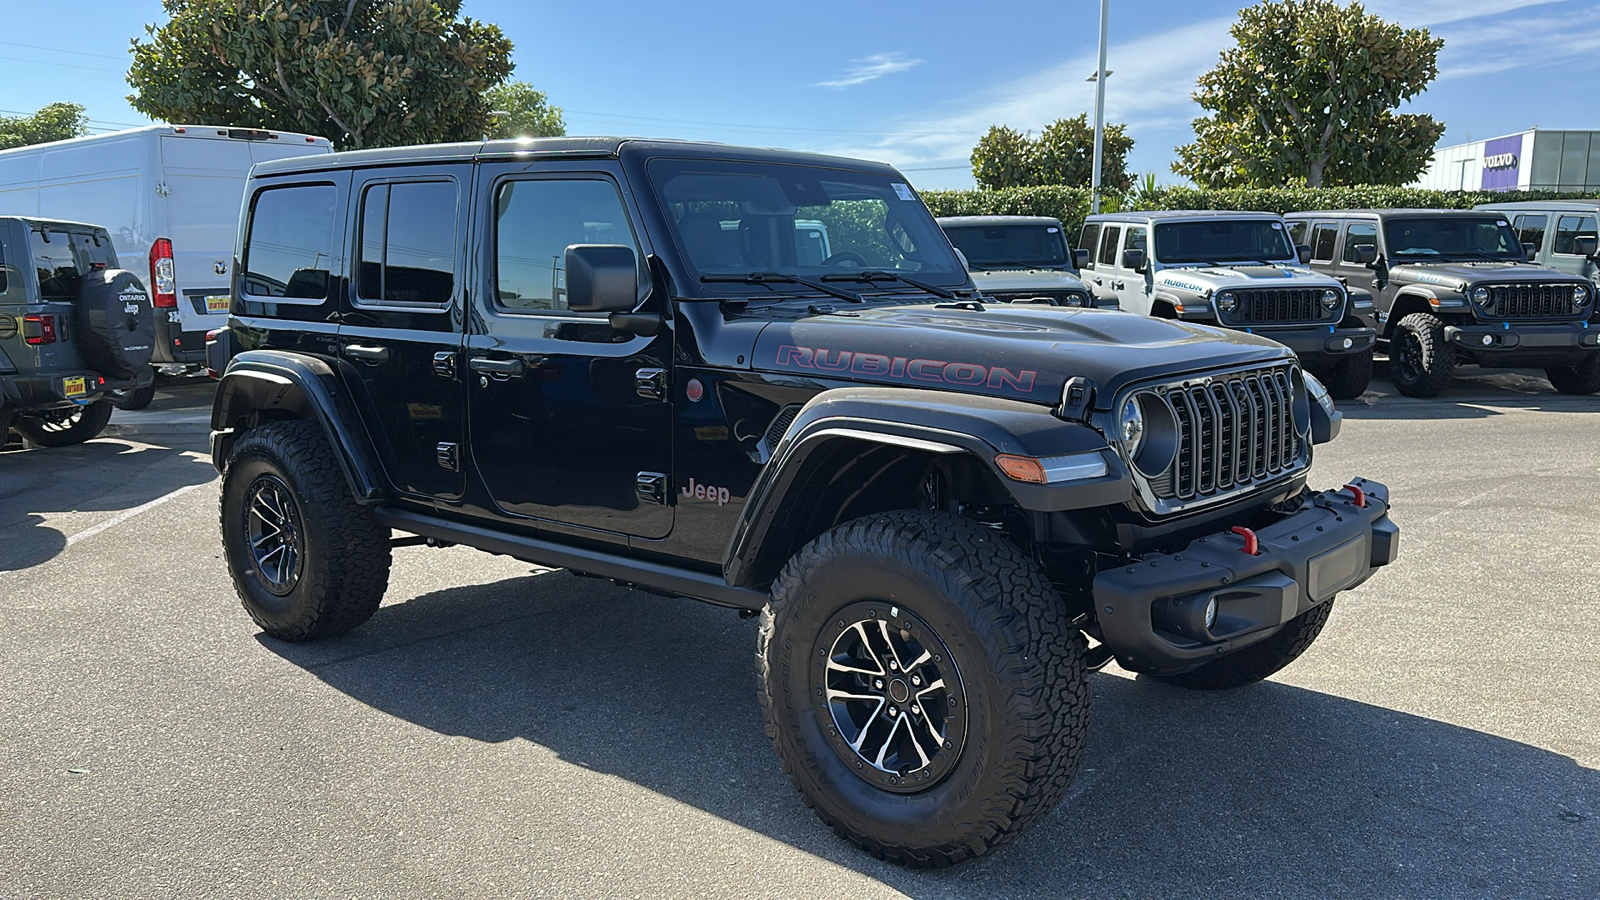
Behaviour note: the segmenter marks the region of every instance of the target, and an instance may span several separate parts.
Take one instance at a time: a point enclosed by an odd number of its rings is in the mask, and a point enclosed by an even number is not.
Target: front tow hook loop
[[[1259,541],[1257,536],[1254,531],[1249,528],[1242,526],[1235,526],[1230,529],[1232,533],[1239,535],[1244,539],[1244,543],[1243,552],[1253,556],[1259,555]]]
[[[1345,489],[1351,491],[1354,496],[1354,504],[1359,508],[1365,508],[1367,505],[1365,492],[1359,487],[1354,484],[1346,484]]]

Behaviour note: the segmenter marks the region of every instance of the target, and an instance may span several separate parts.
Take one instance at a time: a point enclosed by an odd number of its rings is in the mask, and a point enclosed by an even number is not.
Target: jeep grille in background
[[[1294,379],[1291,365],[1215,377],[1203,384],[1161,386],[1140,393],[1152,393],[1166,400],[1173,412],[1180,432],[1175,462],[1161,476],[1149,480],[1149,489],[1159,500],[1182,504],[1212,498],[1289,474],[1302,466],[1302,445],[1293,417]]]
[[[1338,308],[1332,311],[1325,310],[1321,305],[1321,297],[1327,287],[1313,288],[1231,290],[1240,300],[1234,312],[1222,314],[1226,323],[1234,325],[1262,325],[1307,323],[1333,317],[1341,312]]]
[[[1490,300],[1485,305],[1485,311],[1492,316],[1508,318],[1548,318],[1577,316],[1580,311],[1573,304],[1573,290],[1575,286],[1570,284],[1515,284],[1511,285],[1490,285]]]
[[[1027,290],[1023,291],[996,291],[984,292],[985,298],[994,302],[1009,303],[1038,303],[1048,305],[1066,306],[1073,305],[1074,299],[1078,305],[1087,305],[1087,295],[1084,291],[1064,290]]]

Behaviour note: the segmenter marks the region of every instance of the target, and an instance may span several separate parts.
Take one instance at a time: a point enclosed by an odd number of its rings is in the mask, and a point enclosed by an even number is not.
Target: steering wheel
[[[833,254],[821,261],[820,266],[832,266],[847,262],[864,267],[868,265],[868,261],[860,254],[853,251],[843,251]]]

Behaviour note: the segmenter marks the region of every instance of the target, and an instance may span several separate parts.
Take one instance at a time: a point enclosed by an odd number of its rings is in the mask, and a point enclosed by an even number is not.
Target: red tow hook
[[[1366,496],[1363,490],[1354,484],[1346,484],[1345,489],[1351,491],[1354,497],[1354,504],[1359,508],[1367,507]]]
[[[1242,526],[1235,526],[1230,529],[1232,533],[1239,535],[1244,539],[1244,543],[1243,552],[1253,556],[1259,555],[1259,541],[1257,536],[1252,529]]]

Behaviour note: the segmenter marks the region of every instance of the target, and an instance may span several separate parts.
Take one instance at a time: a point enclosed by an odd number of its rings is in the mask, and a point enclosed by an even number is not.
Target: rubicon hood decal
[[[972,386],[982,385],[1001,390],[1010,388],[1023,393],[1031,393],[1038,373],[1029,369],[1014,370],[999,366],[989,367],[971,362],[953,362],[924,358],[891,357],[876,353],[801,347],[784,344],[777,348],[776,363],[780,368],[790,367],[827,372],[848,372],[855,375],[875,376],[929,382],[943,385]]]

